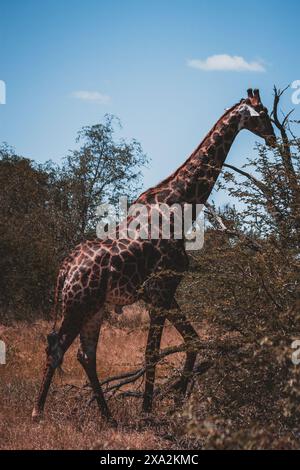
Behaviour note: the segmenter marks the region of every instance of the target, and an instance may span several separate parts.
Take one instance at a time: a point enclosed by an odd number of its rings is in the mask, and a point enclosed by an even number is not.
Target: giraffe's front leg
[[[55,367],[53,367],[47,356],[45,368],[42,381],[38,395],[37,399],[32,412],[32,421],[37,422],[41,419],[43,412],[44,408],[46,399],[52,379],[55,372]]]
[[[143,403],[143,412],[149,412],[152,410],[155,375],[155,370],[157,362],[158,362],[160,345],[163,329],[166,317],[162,310],[151,309],[149,313],[150,315],[150,325],[147,342],[145,359],[146,359],[145,387]]]
[[[53,376],[57,367],[61,365],[65,353],[76,337],[79,332],[79,328],[75,323],[74,327],[66,330],[65,326],[66,322],[64,321],[58,333],[52,332],[47,336],[48,345],[46,349],[46,363],[43,377],[39,392],[32,413],[32,417],[33,421],[38,421],[42,416],[47,396]]]

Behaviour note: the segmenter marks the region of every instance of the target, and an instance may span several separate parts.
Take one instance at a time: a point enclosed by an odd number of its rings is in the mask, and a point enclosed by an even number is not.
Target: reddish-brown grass
[[[7,365],[0,365],[0,449],[145,449],[182,448],[189,447],[193,444],[185,438],[176,416],[173,402],[170,398],[156,401],[154,411],[149,417],[141,413],[141,399],[115,396],[110,399],[110,406],[119,424],[118,430],[111,429],[101,418],[95,403],[89,404],[90,390],[82,388],[86,381],[83,370],[76,359],[77,340],[72,346],[65,356],[62,374],[56,373],[47,401],[44,419],[38,424],[31,422],[31,411],[41,378],[44,359],[45,339],[52,326],[43,320],[31,325],[19,323],[7,328],[1,327],[1,338],[7,343]],[[147,314],[137,306],[126,310],[123,316],[114,316],[103,326],[97,354],[98,360],[98,374],[101,379],[111,375],[135,369],[143,362],[148,326]],[[183,363],[184,353],[178,353],[158,367],[158,382],[165,380],[171,372],[170,367],[178,367]],[[167,325],[163,334],[162,347],[180,344],[182,340],[173,327]]]

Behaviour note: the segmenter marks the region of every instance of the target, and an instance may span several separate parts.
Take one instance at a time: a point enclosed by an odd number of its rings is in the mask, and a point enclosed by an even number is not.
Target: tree
[[[0,317],[19,318],[28,319],[33,316],[46,316],[50,309],[55,277],[60,262],[74,246],[78,242],[85,238],[95,237],[96,207],[103,202],[115,203],[122,193],[134,199],[141,183],[141,167],[148,161],[140,145],[135,139],[127,142],[123,139],[116,139],[115,131],[119,121],[112,116],[106,116],[103,124],[85,127],[79,132],[77,142],[81,144],[80,148],[71,152],[65,159],[62,167],[50,161],[42,165],[17,155],[12,148],[5,144],[0,147],[0,282]]]
[[[274,88],[273,121],[279,132],[276,148],[271,150],[263,145],[256,145],[256,158],[250,159],[245,167],[239,168],[227,164],[220,184],[230,195],[243,203],[239,209],[230,207],[220,208],[208,207],[210,225],[205,236],[204,248],[198,253],[193,255],[192,266],[183,283],[181,293],[181,305],[196,320],[207,321],[210,333],[205,359],[215,364],[208,375],[201,377],[192,399],[192,418],[188,426],[191,433],[199,439],[204,447],[215,448],[277,448],[299,447],[298,431],[300,422],[299,403],[299,391],[300,369],[292,363],[292,342],[299,338],[299,230],[300,140],[297,136],[297,122],[291,122],[289,112],[280,121],[278,115],[279,103],[283,92]]]
[[[55,242],[57,226],[53,217],[49,210],[49,177],[48,173],[28,159],[16,155],[12,148],[3,144],[0,148],[0,269],[1,276],[0,289],[0,304],[5,314],[9,313],[17,316],[21,313],[25,316],[31,310],[45,307],[49,305],[49,300],[46,295],[49,289],[49,281],[55,273],[56,247]]]
[[[85,127],[78,133],[77,142],[81,144],[79,150],[72,150],[65,160],[62,172],[62,181],[69,196],[69,215],[76,224],[75,234],[78,240],[82,239],[89,233],[93,233],[97,222],[96,207],[103,203],[116,204],[120,195],[126,195],[129,199],[133,199],[141,188],[141,167],[147,163],[147,157],[143,152],[140,144],[134,139],[127,143],[124,139],[115,139],[116,129],[121,127],[118,119],[110,115],[106,115],[104,123]]]
[[[257,144],[257,157],[249,160],[242,170],[226,163],[224,166],[245,178],[237,180],[233,173],[228,171],[223,174],[230,195],[239,199],[245,204],[245,208],[242,212],[244,227],[259,236],[273,234],[281,245],[299,250],[300,244],[299,232],[300,224],[300,164],[299,159],[300,139],[296,137],[291,126],[296,123],[289,120],[292,111],[286,114],[280,122],[278,115],[278,109],[280,98],[285,90],[279,90],[275,87],[274,91],[273,122],[280,134],[276,147],[272,152],[262,144]]]

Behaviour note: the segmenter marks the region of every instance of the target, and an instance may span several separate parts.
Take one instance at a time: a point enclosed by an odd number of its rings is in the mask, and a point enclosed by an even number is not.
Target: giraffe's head
[[[275,134],[269,114],[267,108],[263,106],[260,97],[259,90],[248,89],[248,98],[241,100],[239,107],[239,113],[241,114],[240,125],[240,129],[246,129],[252,132],[265,140],[266,144],[273,147],[276,145],[276,138]]]

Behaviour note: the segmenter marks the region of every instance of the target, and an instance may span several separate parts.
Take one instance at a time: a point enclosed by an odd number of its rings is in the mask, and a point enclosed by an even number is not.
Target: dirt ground
[[[7,365],[0,365],[0,449],[176,449],[193,448],[194,443],[186,436],[182,417],[179,421],[172,397],[156,400],[153,412],[149,415],[144,415],[141,410],[141,398],[115,395],[109,399],[109,404],[119,425],[117,429],[113,429],[101,419],[95,402],[90,403],[91,393],[89,387],[83,387],[86,383],[86,377],[82,368],[76,358],[78,344],[77,340],[66,354],[62,373],[57,372],[47,400],[44,419],[39,423],[31,423],[31,412],[42,374],[46,336],[51,329],[51,323],[40,321],[30,325],[18,323],[10,327],[0,326],[0,336],[7,345]],[[113,318],[113,322],[105,323],[102,329],[97,354],[98,375],[101,379],[135,369],[142,365],[147,335],[148,317],[141,307],[134,306],[122,315]],[[184,353],[177,353],[158,367],[157,382],[162,384],[176,368],[179,370],[184,361]],[[181,344],[182,340],[174,328],[167,323],[162,340],[162,348]],[[126,388],[144,390],[141,381]],[[201,331],[205,336],[205,325],[197,325]]]

